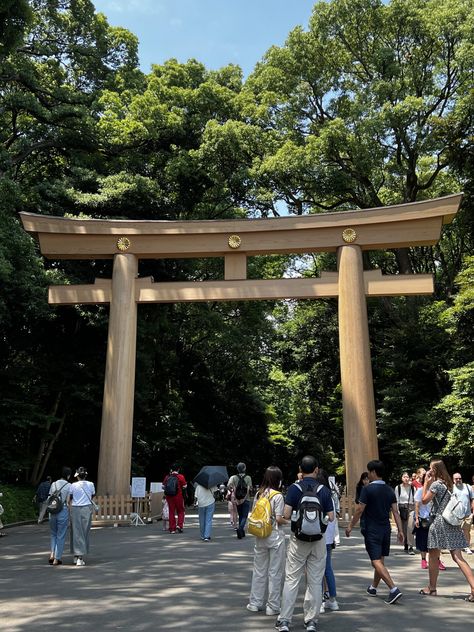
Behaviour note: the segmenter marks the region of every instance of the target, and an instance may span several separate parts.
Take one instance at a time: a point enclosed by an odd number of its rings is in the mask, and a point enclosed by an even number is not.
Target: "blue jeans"
[[[49,521],[50,531],[50,549],[55,559],[60,560],[62,559],[63,551],[67,532],[69,524],[69,511],[66,505],[59,513],[50,515]]]
[[[200,528],[200,534],[202,539],[209,538],[211,537],[212,527],[212,521],[215,508],[215,504],[214,502],[204,507],[198,507],[198,512]]]
[[[238,520],[238,531],[243,536],[245,532],[245,527],[249,512],[250,508],[250,500],[246,500],[241,504],[237,504]]]
[[[335,577],[332,566],[332,562],[331,558],[332,552],[332,545],[327,543],[326,548],[327,552],[326,559],[325,573],[324,576],[326,580],[328,590],[330,598],[334,598],[337,596],[336,589],[336,584]]]

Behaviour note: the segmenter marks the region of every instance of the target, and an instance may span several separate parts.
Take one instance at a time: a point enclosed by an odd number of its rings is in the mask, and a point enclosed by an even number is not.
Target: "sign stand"
[[[142,519],[140,513],[141,515],[141,500],[141,498],[134,499],[137,505],[136,506],[136,512],[132,513],[131,516],[131,526],[145,526],[145,522]]]
[[[134,500],[136,504],[136,512],[131,514],[131,526],[145,526],[145,522],[141,519],[141,508],[142,500],[146,495],[146,477],[132,477],[131,491],[131,495]]]

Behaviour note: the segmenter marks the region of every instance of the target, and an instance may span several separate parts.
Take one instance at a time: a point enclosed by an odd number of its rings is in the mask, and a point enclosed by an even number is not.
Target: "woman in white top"
[[[70,505],[71,527],[71,551],[74,555],[74,564],[77,566],[84,566],[85,562],[83,558],[89,551],[89,536],[92,522],[93,504],[93,498],[95,495],[95,488],[92,482],[85,480],[87,476],[87,470],[83,467],[78,467],[75,476],[78,480],[71,485],[69,507]]]
[[[209,489],[197,483],[195,483],[195,500],[198,507],[198,512],[200,528],[200,534],[203,541],[211,541],[212,525],[212,521],[215,508],[215,501],[214,492],[218,489],[215,487]]]
[[[269,592],[266,604],[266,614],[270,616],[278,615],[280,611],[281,592],[286,554],[285,535],[280,527],[289,522],[283,517],[284,505],[284,499],[281,492],[282,472],[278,467],[271,466],[266,469],[262,483],[254,499],[254,506],[259,497],[264,496],[269,497],[272,520],[272,533],[267,537],[255,537],[253,572],[250,595],[247,609],[254,613],[263,610],[265,593]],[[277,493],[270,496],[273,491]]]
[[[394,488],[395,494],[401,519],[404,539],[404,550],[411,555],[415,555],[414,549],[413,522],[413,512],[415,507],[414,500],[414,489],[410,482],[410,477],[407,471],[402,474],[402,482]]]
[[[61,478],[52,483],[50,488],[49,495],[56,493],[60,495],[63,504],[62,508],[58,513],[50,514],[49,518],[50,538],[50,551],[49,564],[56,566],[62,564],[62,558],[66,536],[69,524],[69,516],[68,501],[70,494],[70,483],[68,482],[72,472],[70,467],[63,467]]]

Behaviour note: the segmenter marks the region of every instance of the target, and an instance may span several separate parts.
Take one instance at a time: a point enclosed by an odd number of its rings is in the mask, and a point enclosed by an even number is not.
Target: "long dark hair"
[[[265,471],[262,482],[259,488],[258,493],[259,496],[264,493],[268,489],[272,489],[278,491],[280,490],[282,479],[282,471],[276,466],[269,466]]]
[[[317,482],[323,485],[329,489],[331,489],[329,484],[329,480],[328,475],[326,471],[322,469],[319,469],[316,479]]]
[[[356,490],[355,499],[357,503],[358,501],[361,491],[364,485],[363,480],[368,479],[368,475],[369,476],[367,471],[364,471],[361,475],[359,480],[356,486]]]
[[[430,468],[432,470],[435,479],[439,479],[443,481],[449,490],[452,490],[453,486],[453,482],[451,477],[449,474],[445,464],[440,458],[439,460],[435,460],[431,461]]]

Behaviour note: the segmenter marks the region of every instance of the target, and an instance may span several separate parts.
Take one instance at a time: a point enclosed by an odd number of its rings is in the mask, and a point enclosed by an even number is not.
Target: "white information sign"
[[[131,494],[132,498],[144,498],[146,495],[146,477],[132,477]]]
[[[162,482],[153,482],[151,483],[150,484],[150,492],[153,493],[163,492],[163,486]]]

